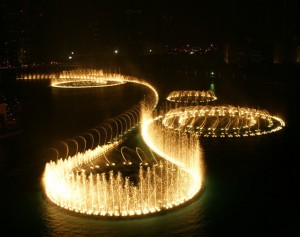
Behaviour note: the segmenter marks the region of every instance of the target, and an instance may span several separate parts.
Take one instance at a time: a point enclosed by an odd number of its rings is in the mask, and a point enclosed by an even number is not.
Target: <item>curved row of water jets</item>
[[[100,126],[62,143],[66,146],[65,158],[61,157],[55,161],[50,161],[46,165],[43,179],[46,193],[50,200],[63,208],[84,214],[108,216],[129,216],[153,213],[176,206],[190,199],[200,190],[202,181],[200,167],[201,151],[197,135],[190,136],[186,133],[178,133],[156,125],[152,113],[158,102],[158,95],[153,86],[146,82],[136,78],[117,75],[112,80],[142,84],[149,88],[151,93],[143,98],[141,105],[114,118],[108,120]],[[139,124],[141,126],[143,139],[149,147],[153,160],[149,162],[142,158],[145,152],[141,148],[136,148],[137,160],[132,160],[132,157],[125,157],[124,152],[127,147],[122,147],[120,159],[115,160],[112,156],[113,151],[125,140],[129,137],[130,131]],[[75,151],[71,154],[69,147],[71,143],[75,144]],[[87,136],[91,141],[91,145],[87,149]],[[124,171],[131,167],[129,175],[125,175]],[[82,149],[79,149],[79,141],[82,141]],[[72,78],[65,78],[65,81],[72,81]],[[159,155],[156,159],[152,151]],[[60,86],[56,82],[55,86]],[[143,119],[138,119],[138,115]]]
[[[200,104],[204,102],[211,102],[217,100],[217,98],[214,92],[210,90],[206,91],[192,90],[182,90],[178,91],[173,91],[168,95],[166,99],[169,101],[181,104],[182,103],[188,104],[186,103],[195,104]]]
[[[75,155],[79,153],[83,153],[87,150],[92,150],[99,146],[102,146],[106,144],[110,144],[118,140],[125,140],[129,132],[130,132],[138,126],[140,122],[140,106],[136,106],[131,109],[113,118],[110,118],[101,124],[93,128],[89,129],[82,133],[64,141],[61,140],[57,142],[62,145],[65,151],[60,152],[55,148],[49,148],[49,150],[54,150],[56,159],[69,157]],[[73,146],[72,153],[70,150]]]

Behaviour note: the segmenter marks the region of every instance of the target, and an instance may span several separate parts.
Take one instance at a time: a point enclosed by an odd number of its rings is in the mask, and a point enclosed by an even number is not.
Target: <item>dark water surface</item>
[[[11,94],[18,96],[25,110],[19,115],[24,131],[18,136],[0,141],[0,193],[1,236],[173,236],[299,236],[300,232],[298,187],[299,179],[298,161],[299,157],[299,116],[297,110],[299,106],[299,83],[265,83],[257,81],[237,84],[232,82],[216,84],[216,91],[221,103],[265,108],[273,115],[280,115],[288,124],[282,131],[270,135],[258,137],[223,139],[202,139],[206,169],[204,188],[201,194],[188,204],[172,211],[155,216],[126,220],[112,220],[82,217],[65,211],[48,202],[44,195],[41,183],[41,177],[45,164],[49,159],[44,151],[59,139],[66,139],[95,126],[105,119],[115,116],[136,104],[143,96],[145,92],[140,86],[126,84],[118,87],[72,90],[50,88],[47,84],[40,82],[20,82]]]

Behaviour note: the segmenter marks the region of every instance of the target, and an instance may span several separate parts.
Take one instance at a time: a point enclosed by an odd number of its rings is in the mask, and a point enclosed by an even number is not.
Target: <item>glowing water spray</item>
[[[204,137],[242,137],[262,135],[278,131],[285,126],[285,122],[281,119],[279,117],[270,115],[268,111],[264,110],[260,110],[243,107],[227,106],[191,106],[169,110],[165,115],[162,122],[165,127],[183,131],[192,131]]]
[[[110,119],[102,125],[72,139],[77,143],[75,155],[47,163],[43,178],[46,193],[50,200],[60,206],[69,210],[85,214],[108,216],[129,216],[153,213],[176,206],[190,199],[197,194],[201,187],[202,180],[201,173],[201,151],[197,134],[189,135],[182,133],[177,134],[158,125],[157,121],[150,116],[158,101],[158,94],[152,85],[137,78],[118,75],[105,75],[98,71],[89,72],[85,75],[76,71],[64,73],[52,80],[52,86],[70,88],[76,88],[84,86],[93,86],[92,80],[105,86],[112,81],[120,83],[137,83],[148,87],[151,93],[144,98],[141,106],[136,107],[114,118]],[[153,162],[149,162],[144,159],[147,155],[142,149],[136,148],[136,160],[131,157],[126,158],[124,152],[129,149],[121,148],[119,159],[112,155],[114,151],[124,140],[133,128],[141,123],[143,137],[146,143],[151,149],[151,157]],[[125,176],[123,171],[131,167],[131,176]],[[86,141],[87,137],[91,137],[92,144],[88,149]],[[78,143],[79,139],[84,146],[79,152]],[[94,134],[98,139],[98,145],[95,146]],[[178,145],[177,152],[173,153],[175,144]],[[153,152],[158,154],[154,156]]]
[[[266,110],[256,110],[231,106],[199,106],[198,103],[213,101],[216,97],[213,92],[193,91],[177,91],[170,94],[167,99],[172,102],[179,103],[184,107],[173,109],[159,116],[154,116],[153,110],[158,105],[158,94],[153,86],[146,82],[137,78],[114,74],[105,74],[100,70],[81,70],[60,73],[49,77],[54,87],[75,88],[116,85],[124,83],[135,83],[143,85],[150,89],[150,93],[142,100],[141,104],[122,114],[108,120],[102,124],[80,135],[68,140],[76,145],[75,153],[71,156],[68,142],[61,143],[66,147],[66,158],[59,158],[55,149],[56,161],[51,161],[46,164],[43,180],[46,194],[52,202],[68,210],[84,214],[115,217],[120,216],[124,217],[151,214],[177,206],[193,198],[202,188],[204,173],[203,155],[199,140],[200,136],[222,137],[259,135],[277,131],[286,125],[284,121],[277,117],[269,115]],[[130,136],[130,132],[139,125],[143,139],[148,146],[150,152],[148,154],[140,148],[132,149],[125,146],[118,150],[122,142]],[[89,138],[92,145],[86,146]],[[79,141],[84,145],[79,149]],[[185,106],[193,104],[198,106]]]
[[[168,95],[166,99],[169,101],[181,104],[187,104],[196,105],[205,102],[209,102],[217,100],[217,98],[214,92],[210,90],[206,91],[199,91],[193,90],[183,91],[179,90],[181,91],[173,91]]]

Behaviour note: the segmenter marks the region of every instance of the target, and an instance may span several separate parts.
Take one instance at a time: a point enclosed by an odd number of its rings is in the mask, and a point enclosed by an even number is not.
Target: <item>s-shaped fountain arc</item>
[[[83,152],[78,151],[78,145],[76,154],[48,162],[43,175],[43,184],[48,198],[54,203],[61,207],[80,214],[113,217],[121,217],[145,215],[162,211],[179,205],[194,197],[201,188],[203,176],[202,153],[197,134],[193,132],[189,133],[166,129],[160,122],[159,118],[153,118],[152,113],[158,102],[158,93],[151,84],[135,77],[124,76],[119,74],[105,74],[101,71],[89,70],[80,71],[76,70],[62,73],[58,75],[50,77],[52,85],[56,87],[73,88],[87,88],[85,87],[119,85],[125,83],[135,83],[145,86],[150,89],[150,93],[141,101],[141,105],[130,110],[108,121],[100,127],[91,129],[83,135],[77,136],[71,140],[79,139],[83,140],[90,136],[94,145],[87,147],[85,141]],[[140,124],[143,139],[149,147],[151,152],[152,162],[141,162],[146,154],[142,149],[136,148],[137,159],[131,158],[125,158],[123,147],[120,153],[120,159],[116,159],[112,154],[114,149],[130,136],[130,131]],[[131,170],[129,175],[124,174],[123,170]],[[94,141],[98,141],[97,146]]]

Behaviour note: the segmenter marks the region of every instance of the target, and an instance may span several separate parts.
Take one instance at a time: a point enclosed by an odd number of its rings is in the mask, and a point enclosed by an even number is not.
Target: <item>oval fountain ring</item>
[[[115,86],[126,83],[127,82],[121,81],[107,80],[103,81],[93,80],[73,80],[75,81],[69,80],[71,81],[52,83],[51,87],[66,88],[85,88],[100,87],[104,87]]]
[[[51,82],[51,87],[68,88],[82,88],[103,87],[114,86],[126,83],[126,82],[122,76],[118,74],[104,74],[102,70],[81,69],[83,70],[76,70],[64,71],[55,77],[52,77]]]

